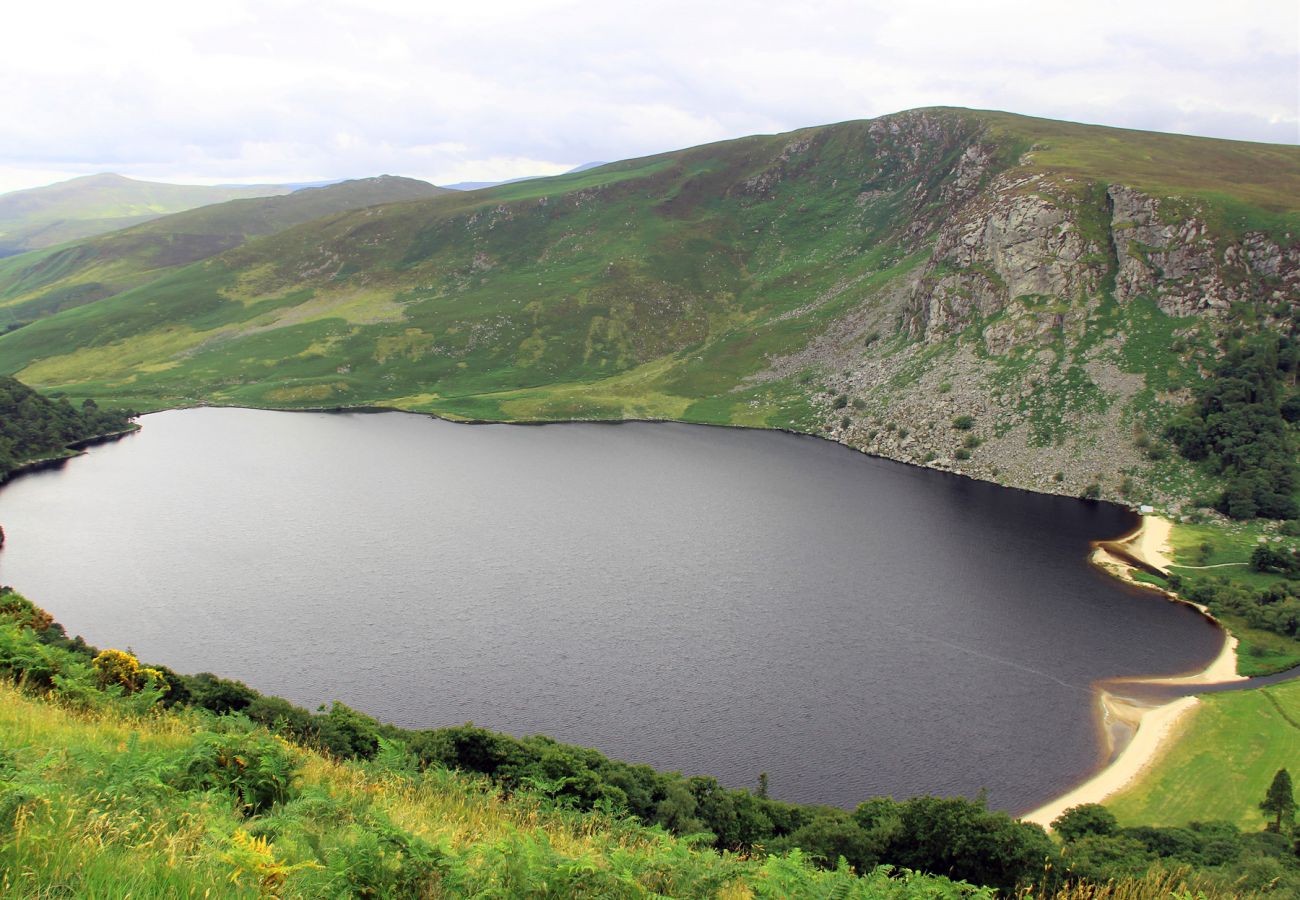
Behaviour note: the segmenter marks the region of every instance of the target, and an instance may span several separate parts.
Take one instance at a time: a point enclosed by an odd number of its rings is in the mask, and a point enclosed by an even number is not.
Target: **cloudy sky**
[[[0,34],[0,192],[105,170],[153,180],[196,183],[305,181],[392,173],[444,183],[556,173],[585,162],[614,160],[732,137],[873,116],[928,104],[992,108],[1077,121],[1259,141],[1300,143],[1300,5],[1293,0],[1069,2],[810,0],[783,2],[528,0],[217,0],[120,0],[116,3],[47,1],[9,5]]]

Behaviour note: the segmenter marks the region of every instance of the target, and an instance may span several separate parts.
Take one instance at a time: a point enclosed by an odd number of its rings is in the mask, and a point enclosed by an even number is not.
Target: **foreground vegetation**
[[[1274,847],[1243,838],[1213,859],[1151,851],[1109,888],[1082,882],[1114,875],[1092,858],[1063,851],[1039,829],[984,810],[982,802],[933,798],[867,801],[852,812],[780,803],[695,778],[609,761],[592,751],[538,738],[520,740],[470,727],[403,733],[338,704],[314,714],[210,675],[184,676],[67,637],[49,615],[9,590],[0,597],[0,886],[3,896],[42,897],[55,885],[78,896],[624,897],[992,897],[994,888],[1068,897],[1230,896],[1291,882],[1258,880],[1247,863],[1262,855],[1287,880],[1295,865]],[[742,832],[762,819],[783,831],[760,840]]]

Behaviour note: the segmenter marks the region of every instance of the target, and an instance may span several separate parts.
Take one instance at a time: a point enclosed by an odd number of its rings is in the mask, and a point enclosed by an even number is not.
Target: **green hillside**
[[[148,409],[204,402],[278,407],[383,405],[469,419],[520,420],[659,418],[804,430],[882,455],[1024,487],[1176,506],[1216,486],[1214,475],[1188,463],[1160,435],[1232,331],[1291,328],[1300,255],[1293,229],[1300,213],[1300,149],[1129,131],[954,109],[935,109],[703,146],[574,173],[317,219],[182,268],[141,266],[128,252],[131,289],[107,298],[86,285],[114,279],[41,274],[74,262],[44,257],[24,271],[0,268],[0,297],[35,314],[63,305],[26,287],[59,284],[81,304],[0,337],[0,368],[40,387]]]
[[[164,215],[239,198],[261,197],[289,193],[291,188],[275,185],[240,185],[218,186],[181,185],[140,181],[114,174],[106,173],[75,178],[54,184],[0,195],[0,257],[43,248],[137,224]]]
[[[415,179],[381,176],[296,191],[288,195],[227,201],[154,219],[145,224],[50,249],[0,260],[0,328],[10,330],[56,312],[102,299],[157,278],[167,272],[226,251],[255,236],[271,234],[314,219],[381,204],[434,196],[445,190]]]

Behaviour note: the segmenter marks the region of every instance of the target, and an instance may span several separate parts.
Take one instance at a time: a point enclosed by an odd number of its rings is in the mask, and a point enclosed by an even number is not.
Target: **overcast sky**
[[[1300,143],[1300,5],[1294,0],[1067,2],[811,0],[785,2],[478,0],[456,3],[398,0],[120,0],[112,3],[39,0],[7,5],[0,34],[0,192],[107,170],[151,180],[203,183],[307,181],[390,173],[447,183],[556,173],[591,160],[610,161],[742,135],[873,116],[928,104],[990,108],[1085,122],[1258,141]]]

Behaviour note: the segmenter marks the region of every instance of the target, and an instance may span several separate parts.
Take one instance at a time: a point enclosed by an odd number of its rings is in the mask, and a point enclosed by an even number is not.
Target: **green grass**
[[[239,812],[228,793],[187,788],[168,774],[215,722],[194,714],[128,712],[111,706],[82,711],[27,695],[0,680],[0,894],[7,898],[81,897],[220,898],[355,896],[412,897],[717,897],[955,898],[972,894],[938,877],[816,870],[797,852],[788,857],[723,855],[628,820],[549,807],[527,792],[504,797],[483,780],[437,769],[418,775],[397,755],[366,763],[341,763],[300,748],[286,747],[300,770],[292,797],[256,817]]]
[[[1200,704],[1181,727],[1180,735],[1136,783],[1105,803],[1124,824],[1183,825],[1193,821],[1228,820],[1245,830],[1260,830],[1266,822],[1258,807],[1277,769],[1288,767],[1294,772],[1300,763],[1300,681],[1260,689],[1203,696]]]
[[[1264,223],[1295,222],[1300,200],[1300,147],[1272,145],[1087,125],[994,112],[979,112],[979,116],[1030,150],[1033,166],[1053,173],[1104,182],[1121,182],[1139,189],[1160,194],[1181,193],[1212,201],[1221,198],[1251,207],[1255,228]],[[1271,210],[1278,218],[1267,217]]]

